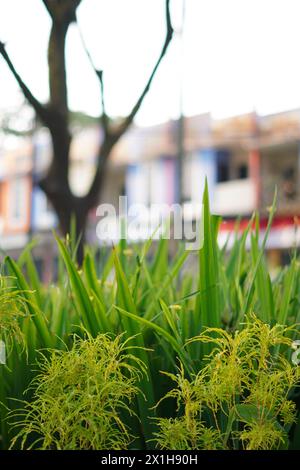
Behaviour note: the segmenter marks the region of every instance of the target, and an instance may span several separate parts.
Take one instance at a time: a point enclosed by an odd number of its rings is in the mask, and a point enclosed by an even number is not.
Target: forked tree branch
[[[103,71],[101,70],[96,71],[98,77],[99,77],[101,93],[101,94],[102,114],[100,118],[102,123],[105,135],[108,135],[109,133],[109,118],[106,112],[105,102],[104,95],[104,90]]]
[[[109,120],[105,108],[104,91],[103,72],[96,69],[83,40],[83,44],[89,59],[98,78],[100,85],[102,108],[101,122],[103,127],[104,135],[103,142],[99,148],[96,173],[92,184],[90,190],[84,199],[89,208],[96,204],[106,165],[108,158],[113,147],[130,126],[140,108],[143,101],[149,90],[157,70],[162,60],[166,53],[173,36],[173,30],[170,13],[170,0],[165,0],[166,24],[166,35],[161,52],[148,80],[137,101],[128,115],[115,130],[109,129]],[[30,90],[17,72],[5,48],[4,43],[0,42],[0,52],[20,87],[25,97],[34,109],[38,117],[48,128],[53,130],[54,135],[57,131],[56,114],[49,108],[40,103]],[[76,21],[76,9],[82,0],[42,0],[52,19],[53,25],[62,22],[68,26],[71,22]],[[66,141],[69,141],[69,133],[65,132]],[[66,152],[68,146],[66,144]],[[68,161],[68,157],[64,160]]]
[[[76,21],[76,10],[81,2],[83,0],[42,0],[43,3],[53,21],[68,23],[70,24],[71,22]]]
[[[102,115],[101,113],[100,120],[103,127],[104,135],[108,135],[109,133],[109,118],[106,112],[105,101],[104,91],[103,70],[101,70],[97,69],[92,58],[83,36],[80,26],[77,20],[76,19],[76,23],[80,38],[82,45],[83,48],[92,68],[94,71],[98,80],[99,80],[101,97]]]
[[[143,101],[149,90],[154,77],[161,62],[167,51],[169,45],[172,39],[174,31],[172,25],[170,11],[170,0],[166,0],[165,4],[166,12],[166,22],[167,30],[165,39],[162,50],[158,59],[154,67],[146,85],[136,103],[132,109],[130,113],[124,120],[119,127],[116,132],[119,138],[121,137],[132,123],[136,115],[140,108]]]
[[[166,25],[166,35],[162,49],[158,59],[143,90],[136,103],[133,107],[130,113],[123,121],[115,131],[107,133],[104,133],[104,139],[102,144],[99,149],[97,167],[93,182],[87,195],[86,196],[87,204],[91,207],[96,204],[107,161],[111,150],[132,123],[143,102],[143,101],[149,90],[154,77],[161,62],[166,53],[173,36],[173,32],[174,32],[171,20],[170,7],[170,0],[166,0],[165,3]],[[103,96],[103,77],[101,72],[99,76],[101,84],[102,98]],[[97,73],[87,49],[85,49],[96,73]]]
[[[53,17],[53,12],[51,7],[51,3],[50,0],[42,0],[42,1],[50,16]]]
[[[7,64],[9,68],[16,80],[22,91],[24,96],[32,107],[33,107],[36,113],[39,118],[45,125],[49,126],[49,112],[47,108],[34,96],[28,87],[17,72],[6,50],[4,42],[0,42],[0,53]]]

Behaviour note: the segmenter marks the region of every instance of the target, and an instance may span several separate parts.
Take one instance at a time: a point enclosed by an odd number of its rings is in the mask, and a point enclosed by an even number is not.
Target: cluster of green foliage
[[[23,344],[25,347],[24,338],[20,324],[20,319],[26,315],[26,307],[24,310],[24,300],[21,293],[15,290],[12,290],[8,285],[9,280],[5,277],[0,275],[0,339],[5,342],[6,346],[9,351],[15,344]]]
[[[207,364],[190,381],[185,377],[185,369],[181,366],[177,375],[166,373],[178,386],[166,394],[163,400],[167,398],[176,399],[178,412],[182,415],[174,419],[158,418],[159,431],[156,438],[161,448],[186,450],[205,449],[244,449],[251,450],[287,448],[288,444],[288,432],[296,419],[296,404],[288,398],[290,393],[300,380],[300,369],[294,366],[281,354],[274,352],[281,345],[292,347],[292,341],[288,336],[293,328],[276,325],[272,327],[251,315],[241,327],[241,330],[231,334],[222,329],[210,328],[192,341],[199,341],[203,343],[213,343],[215,348],[207,359]]]
[[[131,403],[139,392],[136,384],[143,370],[143,366],[134,355],[126,351],[126,344],[121,342],[119,337],[111,341],[107,335],[98,335],[95,339],[89,336],[87,339],[75,338],[72,348],[67,351],[52,351],[50,357],[45,356],[39,361],[40,371],[31,384],[33,395],[32,401],[26,403],[24,408],[12,413],[9,419],[17,417],[15,425],[20,431],[12,442],[12,447],[21,439],[21,447],[59,450],[64,449],[110,449],[115,450],[127,448],[132,438],[129,431],[120,417],[124,411],[131,415]],[[30,435],[36,435],[37,439],[28,446]],[[131,364],[135,362],[138,368]]]
[[[34,261],[34,242],[27,246],[17,261],[6,256],[3,265],[3,273],[0,296],[0,338],[13,337],[7,356],[7,363],[0,365],[0,399],[1,447],[5,449],[12,446],[60,448],[105,446],[105,436],[94,438],[90,434],[93,427],[91,419],[92,408],[74,430],[74,436],[55,431],[51,442],[51,410],[43,410],[44,415],[36,414],[39,400],[54,400],[55,393],[60,393],[63,401],[79,383],[84,395],[88,395],[84,372],[65,391],[54,388],[44,389],[43,382],[48,380],[50,371],[60,372],[60,381],[69,380],[63,374],[66,363],[78,360],[103,341],[103,348],[110,348],[121,334],[122,342],[133,357],[121,354],[121,363],[126,363],[129,369],[123,372],[131,391],[130,396],[124,391],[124,397],[112,396],[119,404],[106,411],[116,417],[107,424],[113,427],[112,436],[124,429],[122,445],[132,448],[150,448],[158,445],[165,446],[163,428],[171,423],[183,429],[179,421],[185,417],[181,406],[176,412],[176,401],[170,399],[157,406],[161,399],[171,391],[179,363],[186,381],[193,387],[199,374],[205,374],[204,382],[210,383],[222,382],[226,377],[215,377],[213,382],[208,361],[218,361],[213,355],[216,345],[203,336],[207,328],[213,328],[213,338],[220,336],[219,329],[225,334],[222,345],[224,362],[230,337],[238,331],[238,338],[242,335],[250,314],[254,311],[257,319],[274,333],[283,324],[288,339],[270,347],[270,353],[265,372],[274,378],[274,396],[277,392],[275,376],[283,368],[291,367],[292,350],[289,346],[297,337],[300,320],[300,266],[296,251],[292,253],[290,263],[271,279],[265,256],[265,248],[275,209],[275,203],[270,212],[269,222],[263,241],[260,240],[258,215],[254,215],[242,235],[237,228],[231,248],[217,246],[217,237],[220,219],[210,213],[207,187],[204,193],[204,245],[198,252],[186,251],[184,245],[178,245],[175,255],[170,257],[169,241],[162,238],[155,245],[150,238],[144,245],[130,246],[123,239],[114,249],[102,248],[100,256],[90,247],[86,247],[83,265],[79,268],[76,263],[76,241],[72,234],[65,242],[57,238],[58,256],[58,272],[56,281],[45,286],[40,280]],[[224,429],[233,405],[228,398],[228,404],[218,402],[217,418],[222,435],[221,448],[239,446],[248,448],[254,443],[249,434],[253,430],[247,422],[241,429],[241,420],[234,419],[228,438],[224,445]],[[281,438],[263,443],[261,447],[284,445],[295,448],[300,447],[299,398],[294,383],[280,392],[295,404],[295,423],[287,424],[273,411],[280,426],[291,426],[283,445]],[[253,404],[247,401],[258,366],[250,354],[248,382],[242,384],[243,390],[236,393],[235,407]],[[200,446],[207,447],[209,441],[220,442],[214,437],[218,429],[205,405],[205,420],[197,417],[197,426],[203,426],[207,436]],[[96,364],[86,361],[94,378],[94,394],[100,393],[96,376]],[[46,437],[38,426],[45,418],[49,426]],[[76,400],[70,409],[65,411],[66,415],[76,413]],[[88,396],[77,397],[78,407],[84,404]],[[35,435],[30,429],[27,413],[31,414]],[[103,410],[100,406],[98,418],[94,417],[93,423],[103,418]],[[225,363],[220,360],[219,374],[224,373]],[[20,400],[27,400],[20,415]],[[130,400],[131,416],[125,412]],[[237,438],[234,433],[240,431],[245,433]],[[262,342],[256,349],[268,346]],[[41,350],[45,359],[41,362]],[[161,374],[162,370],[172,375]],[[191,341],[194,337],[202,340]]]

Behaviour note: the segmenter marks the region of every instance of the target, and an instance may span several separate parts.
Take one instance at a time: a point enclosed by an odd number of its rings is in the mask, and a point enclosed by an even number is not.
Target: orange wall
[[[30,222],[31,190],[32,189],[31,180],[30,176],[26,175],[27,176],[21,176],[18,178],[22,181],[21,200],[21,216],[18,221],[14,221],[11,214],[12,200],[14,196],[12,189],[13,179],[9,179],[1,183],[0,202],[1,213],[3,218],[4,225],[3,230],[4,235],[14,234],[19,233],[27,233],[30,227]]]

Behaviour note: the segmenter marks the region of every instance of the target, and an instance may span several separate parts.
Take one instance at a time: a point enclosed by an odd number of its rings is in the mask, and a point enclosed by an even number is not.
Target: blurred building
[[[262,234],[267,224],[268,208],[272,202],[276,185],[278,189],[278,208],[268,244],[272,260],[280,260],[281,253],[300,243],[299,235],[295,227],[295,217],[300,217],[300,109],[262,117],[252,113],[222,120],[213,120],[209,113],[184,119],[184,154],[182,174],[182,200],[186,208],[191,208],[201,200],[206,176],[208,180],[212,210],[224,217],[220,233],[220,242],[225,241],[232,230],[237,216],[241,216],[241,231],[254,210],[260,210]],[[0,249],[16,255],[34,234],[40,235],[40,253],[36,257],[52,256],[51,231],[58,224],[55,215],[37,183],[49,163],[52,152],[47,131],[41,130],[32,138],[20,139],[13,149],[0,149]],[[149,206],[157,203],[171,205],[178,201],[177,132],[178,122],[171,121],[163,124],[146,128],[133,127],[121,140],[114,150],[110,160],[101,202],[110,203],[117,207],[119,195],[127,195],[129,204],[137,203]],[[70,183],[74,192],[79,195],[86,193],[95,169],[95,156],[100,137],[99,131],[95,126],[77,133],[72,145],[71,158]],[[91,213],[88,235],[91,243],[98,243],[95,230],[96,216]]]
[[[285,251],[300,244],[300,236],[295,226],[295,217],[300,217],[300,109],[262,117],[252,113],[221,120],[213,120],[209,114],[185,118],[182,199],[186,208],[193,208],[201,199],[206,176],[209,186],[212,211],[223,216],[223,221],[220,232],[220,243],[225,242],[235,226],[237,215],[242,218],[240,226],[242,231],[254,211],[259,211],[261,215],[261,236],[263,237],[268,219],[268,209],[272,203],[276,186],[278,191],[277,211],[267,245],[271,258],[280,260]],[[170,122],[165,124],[142,129],[133,129],[117,148],[112,160],[125,167],[125,187],[130,203],[135,202],[148,205],[159,203],[171,204],[178,201],[177,174],[177,141],[176,136],[177,122]]]
[[[0,236],[1,238],[0,247],[5,250],[12,250],[23,247],[28,239],[28,233],[30,229],[31,205],[32,186],[31,175],[31,162],[32,146],[29,141],[22,141],[21,146],[10,150],[2,151],[0,155]]]

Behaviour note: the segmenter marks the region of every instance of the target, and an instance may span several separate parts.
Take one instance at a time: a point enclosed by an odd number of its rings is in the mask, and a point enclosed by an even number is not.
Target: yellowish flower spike
[[[224,449],[241,448],[249,450],[276,449],[285,444],[287,436],[285,426],[289,426],[295,422],[296,404],[288,399],[289,392],[297,385],[300,376],[299,368],[295,367],[279,353],[274,354],[274,347],[283,345],[291,347],[292,341],[288,335],[292,329],[277,324],[272,327],[258,319],[253,314],[248,316],[239,330],[232,334],[221,329],[209,328],[201,335],[189,342],[213,343],[215,348],[207,358],[207,365],[189,381],[185,376],[184,368],[181,366],[177,375],[167,374],[176,383],[176,387],[164,397],[167,398],[176,398],[178,410],[181,410],[181,416],[175,419],[158,419],[157,445],[164,449],[205,449],[220,448]]]
[[[26,403],[23,409],[9,413],[13,421],[18,416],[18,423],[12,426],[21,430],[12,441],[12,447],[19,443],[22,448],[30,448],[36,444],[39,449],[63,449],[67,450],[86,449],[96,450],[107,449],[119,450],[127,448],[133,437],[123,420],[125,415],[132,415],[131,404],[139,392],[137,385],[144,366],[132,355],[128,353],[121,337],[112,340],[106,335],[100,335],[95,338],[89,337],[85,340],[74,337],[74,347],[69,351],[53,351],[50,358],[44,357],[40,364],[41,372],[33,381],[32,386],[35,390],[33,401]],[[31,436],[37,434],[39,437],[38,442],[32,443]]]

